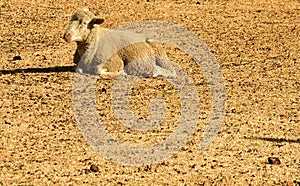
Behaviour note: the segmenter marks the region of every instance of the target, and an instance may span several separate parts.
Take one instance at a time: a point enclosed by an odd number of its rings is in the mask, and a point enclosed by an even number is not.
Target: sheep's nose
[[[69,43],[70,41],[71,43],[71,34],[69,33],[65,33],[64,36],[64,40]]]

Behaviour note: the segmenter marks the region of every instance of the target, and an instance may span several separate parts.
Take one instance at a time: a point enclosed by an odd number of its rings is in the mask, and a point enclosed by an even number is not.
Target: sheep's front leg
[[[96,74],[100,75],[104,75],[115,76],[119,75],[119,72],[108,72],[106,68],[97,67],[96,72]]]
[[[106,70],[108,69],[103,66],[105,65],[100,64],[102,65],[97,66],[96,69],[96,74],[101,75],[115,76],[122,75],[127,75],[125,71],[124,70],[120,70],[114,71],[113,72]]]
[[[97,66],[96,69],[95,73],[101,75],[108,75],[112,76],[123,75],[127,75],[125,71],[124,70],[124,62],[120,56],[118,55],[114,55],[105,63],[103,63]]]

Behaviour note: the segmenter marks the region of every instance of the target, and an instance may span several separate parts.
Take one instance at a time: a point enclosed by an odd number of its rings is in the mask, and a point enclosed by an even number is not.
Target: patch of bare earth
[[[176,184],[200,185],[300,185],[300,82],[300,1],[277,0],[266,2],[260,1],[224,0],[204,1],[163,0],[71,1],[45,0],[46,1],[0,0],[0,43],[1,53],[0,58],[0,185],[67,185],[98,184],[155,185]],[[168,51],[170,58],[182,67],[194,81],[200,97],[200,112],[198,126],[192,138],[175,156],[161,163],[140,167],[124,166],[108,161],[92,149],[83,137],[76,123],[72,106],[72,85],[74,74],[72,60],[75,44],[68,44],[63,41],[62,36],[72,14],[82,7],[87,7],[107,21],[103,25],[109,28],[134,21],[147,20],[162,20],[176,23],[187,28],[200,37],[214,53],[226,80],[227,98],[225,119],[218,135],[207,151],[199,151],[198,146],[210,115],[210,88],[200,68],[180,50],[172,48]],[[145,117],[149,115],[148,105],[150,98],[157,97],[164,99],[168,105],[165,119],[160,126],[149,132],[144,133],[133,131],[123,126],[116,118],[111,105],[110,94],[113,81],[109,79],[100,79],[98,83],[97,100],[98,113],[107,129],[119,140],[129,144],[142,145],[154,144],[168,137],[174,129],[180,114],[180,106],[177,93],[172,86],[163,80],[151,79],[142,80],[132,88],[130,106],[137,117]]]

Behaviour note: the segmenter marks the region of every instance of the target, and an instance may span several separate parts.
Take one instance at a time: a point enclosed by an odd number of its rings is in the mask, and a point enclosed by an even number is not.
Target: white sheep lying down
[[[160,44],[145,37],[139,34],[125,31],[107,29],[100,26],[105,20],[98,18],[86,8],[75,13],[72,18],[71,22],[64,35],[65,41],[70,42],[75,41],[77,44],[77,48],[74,57],[74,63],[77,64],[77,71],[90,74],[111,75],[113,76],[121,74],[125,74],[146,77],[163,77],[176,78],[176,72],[172,62],[170,62],[164,50]]]

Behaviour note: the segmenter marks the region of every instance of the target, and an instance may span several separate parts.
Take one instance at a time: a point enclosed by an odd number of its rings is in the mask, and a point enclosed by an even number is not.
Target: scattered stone
[[[295,185],[300,186],[300,181],[297,181],[295,180],[293,181]]]
[[[279,158],[273,157],[268,157],[268,164],[279,165],[281,164],[281,160],[280,162]]]
[[[85,174],[88,174],[92,171],[90,169],[83,169]]]
[[[90,170],[93,172],[98,172],[99,170],[99,169],[96,165],[92,164],[90,167]]]
[[[13,57],[13,61],[15,61],[22,60],[21,56],[18,55]]]

